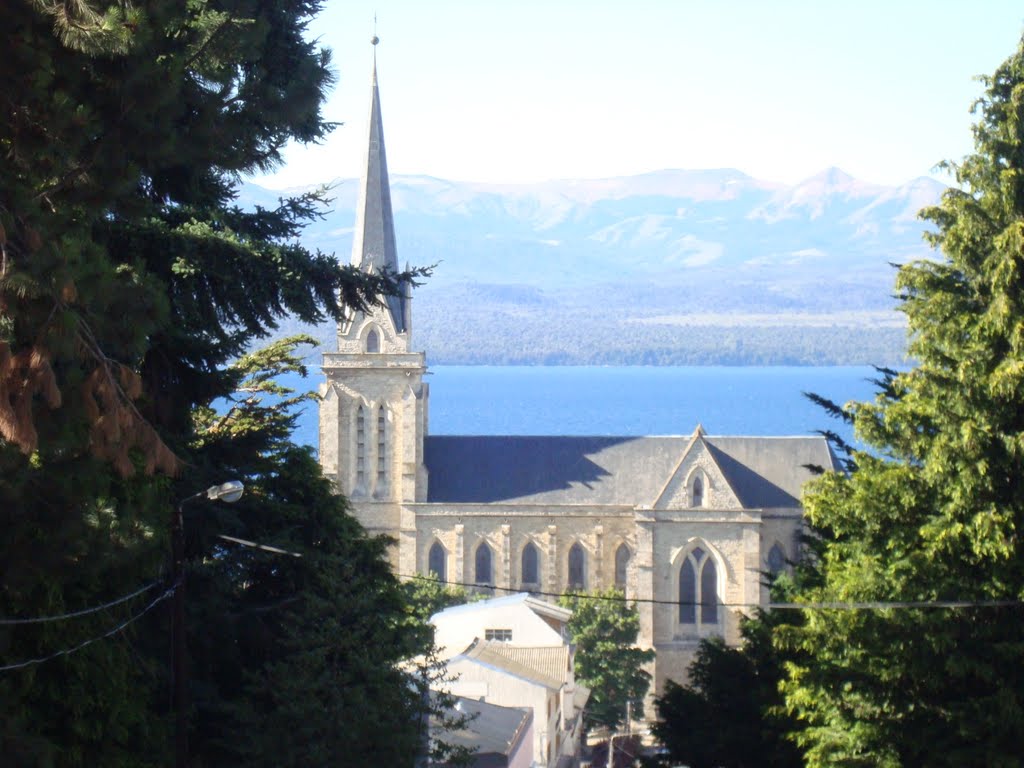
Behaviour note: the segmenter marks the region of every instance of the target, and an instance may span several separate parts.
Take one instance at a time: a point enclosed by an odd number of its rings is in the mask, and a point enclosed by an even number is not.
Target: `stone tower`
[[[320,391],[320,461],[326,474],[333,478],[339,490],[352,501],[356,516],[371,533],[399,534],[401,504],[426,499],[426,473],[423,462],[423,445],[427,427],[427,385],[422,381],[426,370],[424,353],[411,351],[411,293],[407,288],[401,295],[388,297],[365,312],[352,312],[338,326],[337,353],[324,353],[323,370],[326,380]],[[367,147],[358,200],[351,263],[366,272],[399,271],[374,54]]]

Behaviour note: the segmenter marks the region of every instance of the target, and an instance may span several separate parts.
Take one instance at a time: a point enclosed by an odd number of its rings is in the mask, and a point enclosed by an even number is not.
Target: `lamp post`
[[[244,487],[240,481],[231,480],[181,500],[172,514],[172,576],[175,587],[172,621],[172,671],[176,725],[175,736],[175,768],[188,768],[188,714],[185,620],[185,582],[183,508],[189,502],[203,498],[233,503],[243,495]]]

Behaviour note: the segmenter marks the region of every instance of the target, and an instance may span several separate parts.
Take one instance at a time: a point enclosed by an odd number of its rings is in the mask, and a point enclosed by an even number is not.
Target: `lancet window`
[[[382,488],[386,484],[387,476],[387,450],[386,431],[387,425],[386,412],[384,406],[381,406],[378,411],[377,428],[377,484],[378,488]]]
[[[695,547],[684,559],[680,567],[679,578],[679,623],[701,626],[718,623],[719,599],[717,593],[717,571],[714,561],[706,551],[700,547]]]
[[[359,406],[356,417],[356,487],[361,489],[365,487],[366,477],[366,418],[364,406]]]
[[[774,576],[777,575],[785,569],[786,563],[786,558],[781,546],[776,542],[769,551],[767,562],[769,573]]]
[[[704,507],[704,482],[701,476],[699,474],[693,478],[692,487],[692,507]]]
[[[539,556],[537,547],[531,542],[528,542],[522,551],[521,560],[521,579],[522,583],[532,585],[539,584]]]
[[[630,551],[627,545],[623,543],[616,549],[615,556],[615,587],[625,592],[627,584],[627,574],[628,566],[631,555]]]
[[[577,542],[571,546],[568,555],[568,575],[567,584],[569,590],[580,591],[586,589],[585,578],[585,552],[582,546]]]
[[[475,572],[474,581],[478,584],[485,585],[489,585],[493,583],[492,557],[492,552],[490,547],[485,541],[477,547],[475,558]]]
[[[446,564],[447,554],[445,548],[438,542],[434,542],[429,551],[428,556],[428,572],[434,575],[438,580],[442,582],[446,581]]]

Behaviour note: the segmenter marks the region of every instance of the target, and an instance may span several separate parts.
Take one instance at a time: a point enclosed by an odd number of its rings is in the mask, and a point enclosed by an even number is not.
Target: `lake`
[[[426,379],[430,386],[429,428],[431,434],[600,435],[689,435],[700,422],[708,434],[733,435],[807,435],[819,429],[831,429],[850,439],[850,431],[801,395],[808,390],[838,402],[873,399],[875,388],[868,379],[878,376],[872,367],[641,367],[431,366]],[[308,406],[299,418],[295,441],[317,447],[317,408]],[[297,388],[316,389],[320,382],[319,368],[311,367],[309,379],[290,378],[288,384]]]

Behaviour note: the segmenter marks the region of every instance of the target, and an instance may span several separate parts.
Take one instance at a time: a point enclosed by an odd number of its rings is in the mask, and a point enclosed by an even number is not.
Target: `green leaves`
[[[599,723],[614,728],[625,720],[627,703],[632,703],[634,716],[639,718],[643,713],[643,701],[652,677],[642,666],[654,660],[654,650],[635,647],[639,631],[639,617],[635,603],[630,604],[620,590],[612,588],[587,594],[570,594],[560,599],[560,605],[574,611],[568,628],[576,649],[576,679],[592,691],[585,713],[587,728]]]
[[[985,81],[986,91],[977,104],[976,152],[954,168],[962,189],[948,190],[940,205],[921,212],[937,228],[928,238],[942,252],[936,261],[910,263],[899,270],[897,287],[912,334],[910,350],[919,365],[897,377],[891,390],[853,409],[856,433],[872,451],[856,455],[856,471],[848,476],[827,476],[809,485],[804,502],[817,535],[817,578],[799,592],[800,601],[1007,600],[1024,593],[1024,545],[1019,534],[1024,517],[1022,436],[1024,432],[1024,185],[1024,46]],[[805,612],[806,624],[778,632],[775,643],[790,656],[783,688],[789,710],[803,725],[796,735],[811,765],[906,765],[1015,764],[1024,725],[1004,715],[1024,709],[1019,609],[1009,605],[948,609],[904,608]]]

